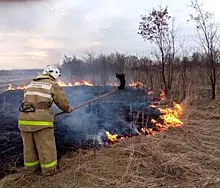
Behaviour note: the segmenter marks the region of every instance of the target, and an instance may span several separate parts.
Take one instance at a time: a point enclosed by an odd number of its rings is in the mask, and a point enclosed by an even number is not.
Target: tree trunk
[[[154,89],[153,78],[154,77],[150,76],[150,81],[151,89],[153,92]]]
[[[212,94],[212,100],[215,100],[216,96],[216,71],[214,67],[213,67],[212,71],[213,71],[211,76],[210,77],[211,84]]]
[[[212,100],[215,100],[216,96],[216,91],[215,93],[216,88],[216,84],[215,83],[211,83],[212,93]]]
[[[167,86],[165,75],[165,71],[163,69],[162,76],[163,82],[165,93],[167,96],[169,94],[169,90]]]
[[[210,78],[211,84],[212,96],[212,100],[215,100],[216,96],[216,70],[214,58],[213,52],[211,52],[210,62],[211,68],[210,72],[211,72]]]

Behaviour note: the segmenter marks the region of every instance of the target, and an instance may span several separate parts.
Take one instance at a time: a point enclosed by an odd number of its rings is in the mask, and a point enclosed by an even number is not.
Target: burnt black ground
[[[149,115],[159,115],[158,111],[149,108],[150,101],[144,91],[136,88],[125,88],[125,90],[121,90],[97,102],[77,110],[70,114],[65,114],[58,117],[55,122],[55,132],[58,154],[58,159],[67,152],[80,148],[86,148],[104,144],[108,140],[104,131],[108,131],[113,134],[116,133],[120,135],[132,135],[136,134],[128,121],[124,121],[121,115],[121,110],[143,110],[148,111]],[[19,111],[18,109],[23,99],[23,90],[17,90],[15,91],[7,91],[0,95],[0,170],[0,178],[9,173],[12,173],[11,167],[22,166],[22,142],[17,125]],[[63,88],[72,106],[76,106],[111,90],[113,87],[101,87],[97,86],[93,87],[85,86],[79,86],[75,87]],[[57,107],[53,105],[53,110],[55,113],[60,111]]]

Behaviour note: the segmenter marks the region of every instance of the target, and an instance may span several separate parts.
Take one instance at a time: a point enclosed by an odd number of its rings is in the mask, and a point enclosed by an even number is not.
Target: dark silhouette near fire
[[[120,86],[117,88],[120,90],[125,88],[125,84],[126,84],[125,80],[125,76],[122,72],[121,74],[116,74],[116,76],[120,81]]]

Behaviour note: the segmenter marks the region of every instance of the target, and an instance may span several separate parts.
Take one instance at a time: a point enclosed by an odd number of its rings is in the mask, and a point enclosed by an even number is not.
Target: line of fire
[[[178,127],[183,125],[183,122],[181,121],[181,117],[183,114],[183,105],[179,104],[172,100],[172,105],[170,106],[163,107],[160,102],[166,100],[165,94],[163,90],[161,90],[160,95],[156,100],[153,97],[153,92],[149,90],[146,90],[145,86],[142,82],[134,81],[128,84],[129,88],[135,89],[136,93],[144,93],[146,98],[142,98],[141,103],[146,103],[147,108],[141,109],[135,109],[134,105],[130,104],[129,107],[125,107],[125,109],[121,109],[119,104],[120,111],[118,112],[121,118],[119,118],[130,125],[128,126],[132,128],[133,133],[127,133],[119,131],[119,133],[114,130],[105,130],[105,135],[106,133],[108,143],[111,144],[135,135],[146,135],[151,136],[161,131],[165,131],[170,127]],[[72,83],[66,83],[60,80],[58,83],[61,87],[68,88],[72,88],[77,86],[98,87],[87,80],[81,81],[76,81]],[[12,84],[9,84],[7,91],[20,90],[24,90],[25,86],[12,87]],[[111,83],[107,85],[111,87],[117,86],[117,83]],[[133,97],[137,96],[137,94],[133,94]],[[116,99],[114,103],[117,103]]]

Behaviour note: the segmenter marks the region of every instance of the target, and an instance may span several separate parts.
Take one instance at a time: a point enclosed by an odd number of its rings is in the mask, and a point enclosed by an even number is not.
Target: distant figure
[[[33,79],[25,88],[24,93],[24,99],[19,109],[20,112],[19,117],[18,126],[20,130],[23,143],[24,161],[24,165],[27,170],[31,172],[37,172],[42,171],[43,175],[53,175],[56,170],[57,164],[57,152],[55,143],[54,130],[54,118],[51,110],[50,109],[53,103],[54,102],[59,108],[68,113],[73,111],[65,94],[60,86],[56,82],[59,76],[61,76],[59,69],[52,65],[48,65],[44,70],[42,74]]]
[[[120,81],[120,86],[118,87],[119,91],[120,89],[124,89],[125,87],[126,82],[125,81],[125,76],[122,72],[122,74],[116,74],[116,76]]]

